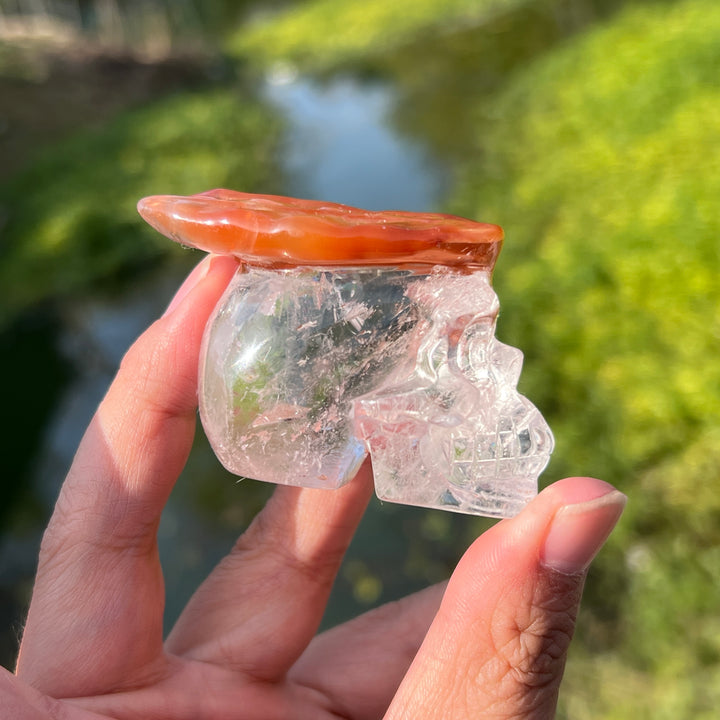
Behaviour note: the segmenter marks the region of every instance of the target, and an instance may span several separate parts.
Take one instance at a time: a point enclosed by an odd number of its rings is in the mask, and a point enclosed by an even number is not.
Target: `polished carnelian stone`
[[[147,222],[163,234],[180,243],[218,254],[230,254],[249,264],[277,267],[310,266],[418,265],[423,266],[441,265],[491,271],[501,247],[503,232],[500,227],[446,214],[393,211],[368,211],[340,204],[268,195],[260,195],[220,189],[186,197],[163,195],[144,198],[138,205],[139,212]]]

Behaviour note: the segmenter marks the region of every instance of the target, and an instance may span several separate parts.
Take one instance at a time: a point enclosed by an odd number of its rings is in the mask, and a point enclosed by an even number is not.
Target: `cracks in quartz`
[[[224,305],[209,327],[201,386],[201,414],[211,443],[227,468],[240,475],[287,484],[334,488],[349,481],[367,452],[371,454],[378,495],[387,500],[496,516],[514,514],[537,490],[537,477],[547,464],[553,443],[552,434],[535,407],[516,392],[523,353],[494,339],[498,302],[486,273],[462,274],[440,269],[423,274],[389,268],[303,269],[283,272],[246,268],[226,294]],[[215,345],[230,342],[230,351],[218,352]]]

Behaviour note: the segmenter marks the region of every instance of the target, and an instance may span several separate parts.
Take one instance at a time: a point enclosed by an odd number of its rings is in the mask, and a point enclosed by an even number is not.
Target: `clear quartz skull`
[[[463,273],[438,267],[421,272],[390,267],[264,269],[246,266],[239,269],[206,328],[201,359],[200,411],[204,429],[219,459],[232,473],[275,483],[336,489],[351,480],[368,451],[371,457],[377,493],[382,500],[498,517],[515,515],[537,491],[537,478],[548,462],[553,445],[552,433],[535,407],[515,390],[523,359],[520,351],[498,342],[494,335],[498,304],[486,272]]]

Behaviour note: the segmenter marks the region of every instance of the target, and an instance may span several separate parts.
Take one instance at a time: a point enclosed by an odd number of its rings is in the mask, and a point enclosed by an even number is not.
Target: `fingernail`
[[[556,512],[545,540],[541,560],[546,567],[565,574],[575,574],[585,572],[619,520],[627,501],[627,497],[619,491],[613,489],[601,496],[582,502],[563,506]]]
[[[179,306],[182,301],[203,278],[208,274],[211,264],[212,256],[208,255],[193,269],[177,291],[163,314],[163,318],[171,313]]]

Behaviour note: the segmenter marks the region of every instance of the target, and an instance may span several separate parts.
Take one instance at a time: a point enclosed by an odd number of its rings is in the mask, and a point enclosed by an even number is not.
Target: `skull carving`
[[[174,239],[215,252],[235,253],[242,262],[208,324],[203,341],[199,387],[200,414],[205,431],[221,463],[234,474],[277,483],[334,489],[350,481],[369,452],[378,496],[389,501],[499,517],[516,514],[537,491],[537,478],[547,464],[554,443],[550,430],[537,409],[516,390],[522,363],[522,352],[497,341],[494,334],[499,305],[489,280],[502,237],[500,228],[450,216],[403,213],[372,213],[340,205],[220,191],[189,197],[158,196],[141,201],[140,212],[153,226]]]

